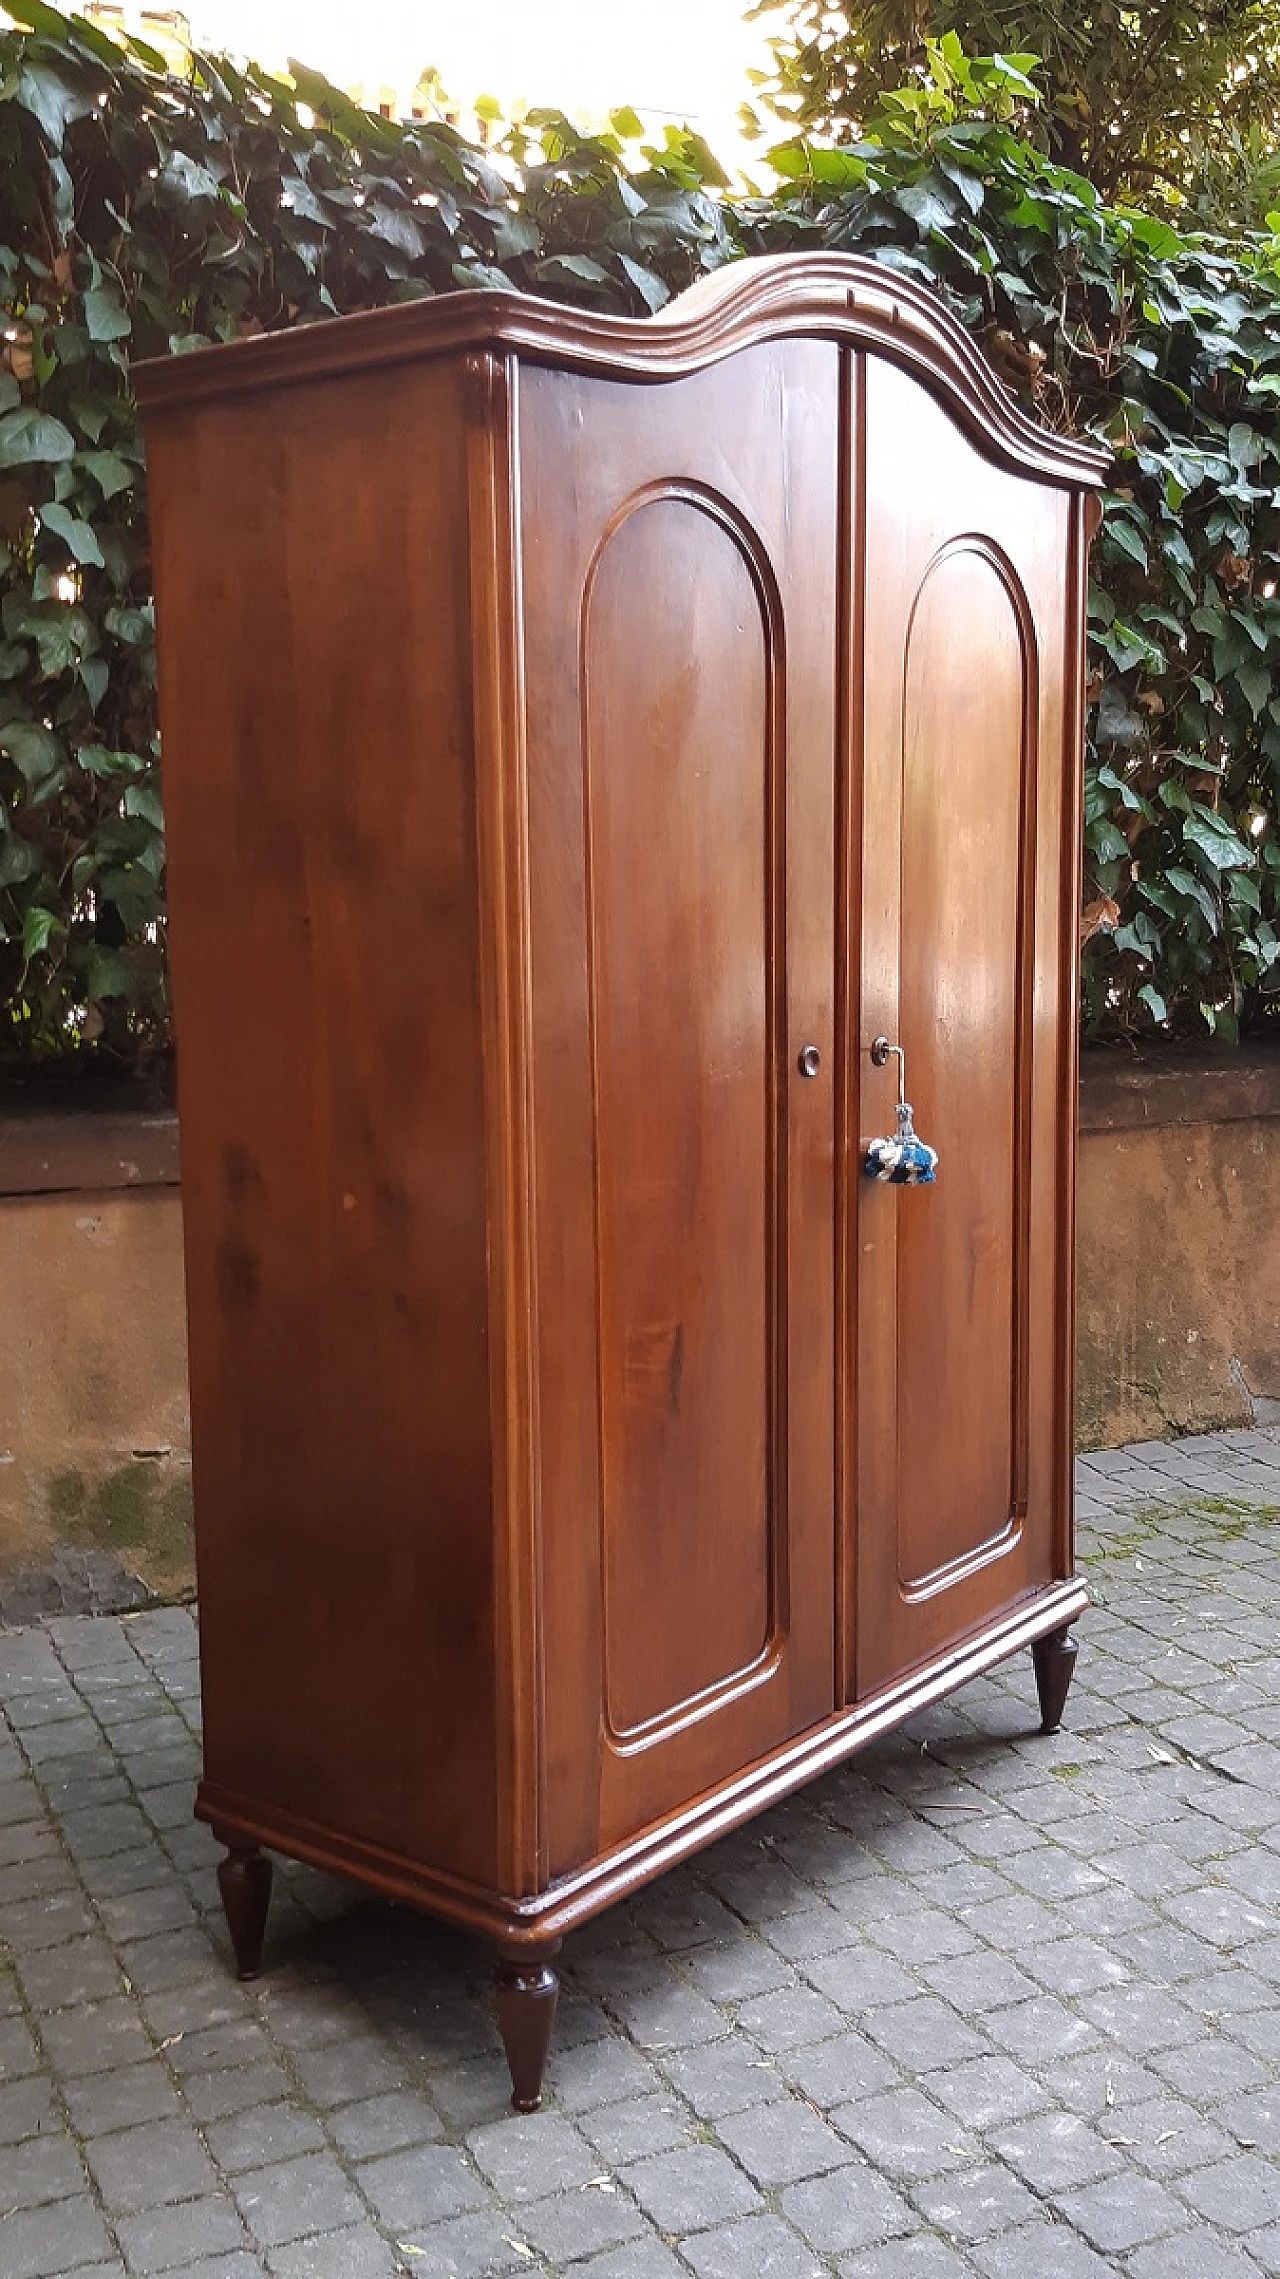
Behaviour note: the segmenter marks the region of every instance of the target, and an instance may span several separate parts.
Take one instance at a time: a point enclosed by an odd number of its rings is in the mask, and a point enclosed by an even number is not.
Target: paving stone
[[[659,2053],[719,2037],[727,2031],[728,2021],[714,2003],[692,1987],[674,1982],[656,1985],[620,1998],[616,2004],[617,2013],[635,2042],[643,2050]]]
[[[527,2116],[508,2115],[502,2122],[472,2131],[466,2142],[478,2168],[505,2200],[514,2204],[585,2185],[598,2173],[599,2161],[578,2130],[565,2117],[545,2110]]]
[[[1130,2157],[1155,2174],[1172,2175],[1230,2157],[1236,2149],[1222,2128],[1181,2099],[1158,2097],[1102,2121],[1101,2132]]]
[[[763,2214],[687,2239],[681,2252],[699,2279],[742,2279],[745,2273],[753,2279],[826,2279],[828,2267],[790,2226],[774,2215]]]
[[[754,2182],[767,2191],[846,2165],[852,2157],[847,2140],[793,2096],[722,2118],[717,2127],[720,2138]]]
[[[1258,2088],[1274,2078],[1275,2068],[1229,2039],[1206,2037],[1202,2030],[1184,2047],[1154,2053],[1149,2068],[1181,2096],[1217,2103],[1235,2094]]]
[[[1198,2228],[1138,2250],[1128,2262],[1127,2269],[1132,2279],[1255,2279],[1259,2266],[1250,2255],[1224,2243],[1211,2232]]]
[[[1280,2226],[1270,2226],[1261,2231],[1249,2234],[1241,2244],[1241,2252],[1246,2252],[1257,2268],[1267,2275],[1267,2279],[1276,2279],[1280,2271]]]
[[[1127,2167],[1124,2154],[1076,2112],[1051,2110],[994,2132],[991,2138],[994,2151],[1035,2190],[1045,2195],[1096,2182]],[[1132,2126],[1132,2117],[1126,2114],[1126,2124]]]
[[[846,2021],[837,2007],[810,1987],[795,1986],[745,2003],[738,2012],[738,2023],[764,2050],[777,2053],[827,2039],[846,2028]]]
[[[214,2121],[257,2105],[265,2105],[281,2097],[297,2094],[291,2077],[276,2058],[256,2056],[240,2064],[230,2064],[205,2071],[187,2072],[182,2081],[182,2093],[191,2112],[201,2123]],[[164,2053],[171,2063],[182,2057],[181,2049],[176,2047]]]
[[[663,2069],[671,2084],[702,2118],[711,2120],[773,2100],[786,2093],[786,2086],[776,2060],[763,2057],[753,2043],[735,2039],[672,2053],[663,2060]]]
[[[689,1954],[684,1962],[688,1977],[715,2003],[740,2002],[752,1996],[769,1992],[791,1982],[791,1972],[780,1954],[762,1940],[740,1927],[738,1936],[726,1944],[711,1946]]]
[[[439,2138],[444,2133],[441,2120],[426,2096],[402,2090],[340,2108],[329,2116],[328,2128],[343,2154],[355,2160]]]
[[[645,2235],[649,2228],[634,2202],[610,2176],[600,2176],[588,2184],[523,2204],[518,2215],[521,2231],[557,2273],[570,2263]]]
[[[758,2190],[722,2150],[708,2144],[692,2144],[629,2165],[622,2175],[642,2208],[665,2234],[697,2230],[755,2211],[762,2205]]]
[[[1098,2254],[1066,2226],[1045,2221],[1008,2231],[972,2248],[973,2260],[986,2279],[1044,2279],[1114,2279],[1116,2264]]]
[[[943,1703],[572,1939],[545,2111],[513,2122],[488,1996],[458,1976],[456,1945],[407,1911],[354,1903],[344,1886],[282,1862],[268,1978],[251,1990],[231,1978],[208,1831],[190,1821],[198,1674],[189,1612],[0,1632],[0,1698],[41,1773],[38,1787],[0,1719],[0,2145],[0,2207],[37,2197],[0,2220],[3,2279],[123,2279],[123,2266],[81,2180],[82,2143],[133,2275],[180,2270],[183,2279],[372,2279],[421,2268],[447,2279],[590,2272],[598,2279],[816,2279],[1100,2279],[1280,2279],[1280,1548],[1266,1519],[1224,1537],[1191,1500],[1265,1479],[1280,1509],[1280,1433],[1117,1455],[1082,1467],[1102,1586],[1072,1698],[1073,1731],[1048,1744],[1035,1737],[1026,1657]]]
[[[966,2019],[980,2023],[996,2009],[1034,1997],[1037,1991],[1036,1982],[1008,1957],[982,1948],[971,1953],[929,1966],[920,1974],[925,1982]]]
[[[1260,2228],[1280,2219],[1280,2174],[1274,2165],[1253,2153],[1241,2153],[1179,2177],[1177,2190],[1199,2215],[1232,2234]]]
[[[858,2161],[832,2173],[791,2186],[780,2195],[781,2212],[819,2254],[834,2256],[880,2243],[889,2238],[914,2231],[917,2220],[907,2202],[871,2168]]]
[[[579,2115],[578,2124],[604,2162],[616,2167],[685,2142],[690,2134],[690,2119],[686,2108],[673,2096],[656,2094],[645,2098],[628,2101]]]
[[[17,1958],[17,1969],[28,2003],[38,2012],[75,2008],[118,1993],[121,1985],[121,1967],[109,1943],[95,1935],[69,1939],[57,1947]]]
[[[981,2129],[1025,2115],[1051,2102],[1047,2092],[1031,2075],[1004,2057],[977,2058],[951,2070],[929,2076],[929,2090],[966,2124]]]
[[[830,2117],[839,2131],[889,2175],[901,2181],[920,2181],[969,2164],[978,2157],[976,2145],[962,2123],[915,2088],[910,2087],[836,2109]]]
[[[902,2084],[901,2070],[882,2052],[858,2036],[846,2033],[823,2042],[780,2053],[775,2061],[779,2076],[824,2111],[857,2098],[867,2098]]]
[[[1033,2219],[1039,2212],[1038,2202],[1022,2183],[1001,2166],[988,2165],[924,2183],[914,2188],[912,2199],[931,2224],[953,2241],[971,2243]]]
[[[362,2163],[356,2171],[360,2187],[384,2222],[397,2229],[438,2220],[485,2206],[490,2198],[485,2186],[457,2147],[432,2144]]]
[[[1155,2070],[1125,2057],[1119,2050],[1107,2047],[1064,2062],[1053,2069],[1052,2086],[1055,2101],[1086,2116],[1095,2118],[1165,2094],[1166,2083]]]
[[[183,2119],[157,2121],[92,2140],[86,2146],[86,2156],[108,2211],[125,2213],[187,2199],[211,2190],[218,2181],[205,2149],[193,2127]]]
[[[295,2241],[268,2251],[266,2267],[273,2279],[396,2279],[410,2264],[369,2225],[347,2227],[326,2235]],[[447,2262],[424,2267],[446,2273],[449,2269]]]
[[[235,2199],[252,2234],[265,2246],[272,2247],[312,2233],[344,2228],[359,2220],[364,2213],[357,2196],[338,2165],[327,2153],[313,2153],[273,2166],[247,2171],[234,2178]]]
[[[205,2140],[218,2165],[228,2173],[272,2164],[300,2154],[324,2149],[324,2137],[315,2116],[282,2100],[272,2104],[251,2106],[205,2128]]]
[[[61,2075],[72,2077],[122,2067],[151,2056],[154,2050],[132,2002],[121,1997],[80,2008],[61,2009],[41,2021],[41,2038],[49,2060]],[[6,2065],[3,2049],[4,2031],[0,2026],[0,2065]]]
[[[972,2279],[973,2265],[954,2248],[930,2234],[918,2234],[909,2238],[893,2240],[880,2247],[855,2254],[840,2261],[838,2268],[841,2279]]]
[[[990,2051],[988,2041],[965,2024],[947,2004],[932,1997],[919,1997],[911,2002],[874,2013],[864,2023],[864,2032],[902,2068],[917,2074],[956,2065]]]
[[[429,2279],[486,2279],[515,2270],[527,2275],[543,2268],[526,2243],[517,2220],[508,2213],[486,2212],[467,2213],[436,2224],[410,2228],[396,2238],[396,2273],[419,2273]],[[333,2267],[333,2279],[348,2279],[341,2263]]]
[[[1215,2119],[1246,2149],[1259,2151],[1273,2158],[1280,2156],[1280,2082],[1234,2098],[1215,2108]]]
[[[186,2201],[180,2205],[156,2207],[117,2219],[116,2228],[131,2272],[147,2275],[184,2269],[190,2263],[240,2251],[245,2245],[245,2228],[232,2201],[219,2195]]]
[[[918,1996],[918,1986],[911,1974],[893,1957],[863,1942],[855,1946],[844,1945],[838,1950],[804,1963],[801,1967],[805,1981],[853,2021],[864,2021],[871,2012],[889,2005],[910,2002]],[[853,1928],[845,1922],[846,1935]],[[838,1910],[830,1910],[839,1919]]]
[[[0,2017],[0,2080],[11,2082],[41,2069],[43,2061],[39,2046],[25,2020],[19,2016]]]
[[[646,2238],[590,2259],[575,2267],[574,2279],[686,2279],[687,2266],[675,2256],[665,2244],[653,2237]]]
[[[4,2215],[2,2235],[5,2279],[62,2279],[87,2263],[110,2261],[113,2246],[102,2220],[88,2194]]]
[[[4,2154],[0,2198],[4,2209],[23,2209],[72,2198],[84,2191],[87,2179],[75,2145],[59,2134],[49,2137],[36,2137],[6,2148]],[[0,2249],[3,2245],[3,2235],[0,2231]]]
[[[557,2086],[557,2101],[565,2110],[575,2113],[639,2097],[661,2088],[660,2076],[629,2042],[615,2034],[605,2034],[576,2050],[573,2068],[565,2068]]]
[[[10,2146],[59,2128],[60,2123],[49,2082],[40,2075],[32,2074],[0,2088],[0,2146]]]
[[[1155,2180],[1126,2173],[1060,2196],[1058,2204],[1068,2221],[1095,2247],[1106,2254],[1122,2253],[1186,2225],[1185,2209]]]

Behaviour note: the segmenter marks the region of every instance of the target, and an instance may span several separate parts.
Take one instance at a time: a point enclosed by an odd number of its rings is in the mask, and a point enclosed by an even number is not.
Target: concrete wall
[[[1078,1189],[1077,1292],[1077,1440],[1089,1448],[1280,1419],[1280,1051],[1221,1056],[1170,1052],[1148,1060],[1086,1055],[1082,1086]]]
[[[190,1588],[193,1578],[186,1346],[176,1135],[172,1117],[76,1115],[64,1118],[12,1117],[0,1124],[0,1621],[51,1610],[117,1606]]]
[[[169,1116],[17,1116],[0,1123],[0,1622],[59,1607],[91,1607],[189,1588],[193,1580],[180,1206],[175,1122]],[[1165,1054],[1147,1063],[1115,1055],[1087,1056],[1082,1091],[1078,1237],[1078,1441],[1092,1447],[1280,1418],[1280,1053],[1226,1058]]]

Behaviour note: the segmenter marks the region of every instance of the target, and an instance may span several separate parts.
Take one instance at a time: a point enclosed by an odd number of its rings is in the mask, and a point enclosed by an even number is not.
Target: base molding
[[[501,1944],[505,1951],[541,1949],[827,1770],[832,1769],[916,1713],[1049,1634],[1062,1631],[1090,1605],[1087,1586],[1077,1578],[1040,1590],[964,1643],[865,1701],[838,1712],[664,1820],[528,1897],[506,1896],[223,1787],[207,1777],[199,1786],[195,1810],[229,1844],[264,1847],[338,1874]]]

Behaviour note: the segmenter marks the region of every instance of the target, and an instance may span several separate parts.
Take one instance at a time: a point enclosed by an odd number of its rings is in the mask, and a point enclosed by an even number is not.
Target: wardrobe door
[[[912,378],[888,362],[868,357],[861,377],[865,465],[861,988],[854,1130],[861,1140],[894,1133],[898,1061],[876,1066],[869,1051],[878,1036],[902,1047],[917,1131],[940,1154],[936,1185],[893,1186],[856,1174],[856,1377],[849,1476],[857,1483],[848,1690],[864,1697],[963,1636],[1034,1585],[1066,1571],[1069,1482],[1071,1079],[1078,755],[1065,745],[1064,686],[1075,507],[1071,495],[996,467]]]
[[[554,1876],[679,1808],[830,1711],[834,1699],[833,974],[838,351],[822,341],[756,346],[698,374],[657,385],[534,369],[520,373],[519,454],[527,769],[543,1667],[544,1872]]]

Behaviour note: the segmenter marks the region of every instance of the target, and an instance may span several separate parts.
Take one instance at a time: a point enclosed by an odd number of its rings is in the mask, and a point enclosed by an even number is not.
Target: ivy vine
[[[0,839],[0,1058],[21,1066],[75,1055],[143,1071],[167,1050],[163,820],[142,440],[128,377],[134,359],[461,287],[504,285],[636,315],[653,311],[702,273],[744,252],[841,245],[932,280],[1038,417],[1110,443],[1118,473],[1094,561],[1087,796],[1086,1029],[1093,1036],[1259,1029],[1280,1002],[1280,550],[1280,219],[1232,241],[1185,235],[1153,216],[1106,208],[1087,180],[1054,166],[1015,132],[1014,112],[1031,95],[1020,65],[934,47],[928,80],[887,100],[859,143],[826,150],[796,140],[772,154],[781,185],[771,196],[733,196],[704,141],[676,125],[651,139],[627,110],[594,136],[545,111],[472,144],[442,121],[386,122],[299,66],[288,80],[200,55],[179,78],[139,39],[121,43],[37,0],[21,0],[26,29],[0,36]]]

